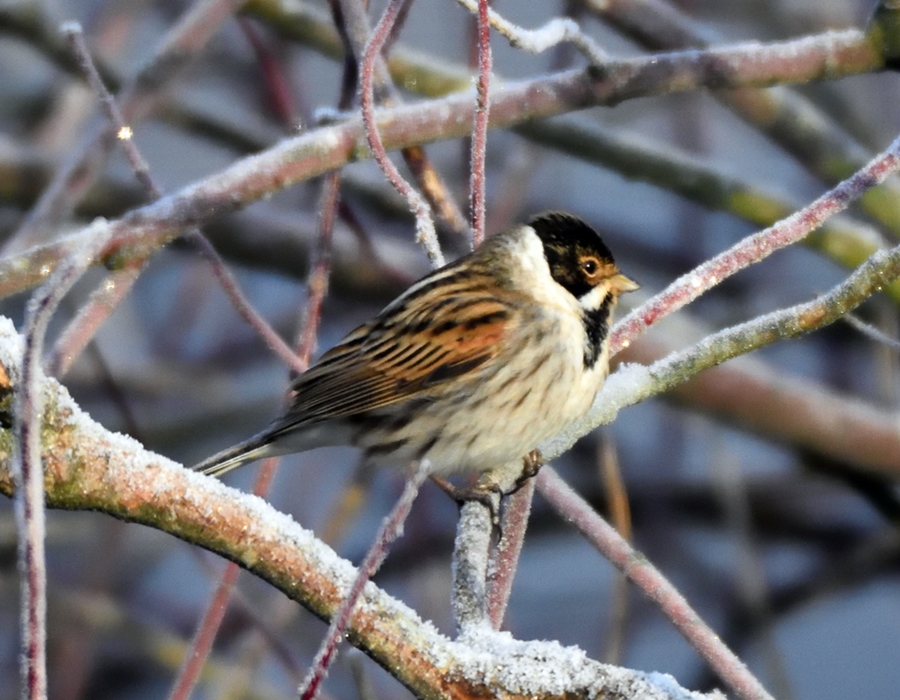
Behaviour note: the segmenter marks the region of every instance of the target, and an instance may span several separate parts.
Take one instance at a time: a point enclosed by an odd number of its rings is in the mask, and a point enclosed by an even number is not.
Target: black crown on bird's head
[[[615,263],[612,253],[600,236],[591,226],[576,216],[563,212],[552,211],[539,214],[531,218],[527,223],[535,232],[543,243],[544,253],[554,279],[578,299],[593,287],[580,272],[580,262],[587,256],[596,258],[600,265],[609,269],[611,275],[616,273]]]
[[[580,248],[587,252],[591,252],[611,263],[615,262],[612,253],[600,236],[591,226],[581,219],[567,212],[550,211],[537,214],[526,223],[533,228],[546,246],[572,248]]]

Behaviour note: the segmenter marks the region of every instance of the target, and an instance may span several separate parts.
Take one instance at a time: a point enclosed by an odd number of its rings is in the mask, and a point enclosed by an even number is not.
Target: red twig
[[[187,700],[194,688],[210,652],[217,633],[229,605],[233,587],[240,572],[240,567],[229,561],[225,567],[212,598],[189,646],[189,652],[185,656],[174,685],[169,695],[169,700]]]
[[[192,640],[169,696],[169,700],[187,700],[195,686],[211,650],[217,634],[231,601],[234,587],[241,569],[236,563],[228,562],[219,579],[214,593]],[[261,466],[254,485],[254,494],[263,497],[268,492],[279,458],[275,457],[264,460]]]
[[[387,554],[390,544],[402,534],[402,528],[414,500],[423,482],[426,478],[430,465],[426,460],[412,468],[406,480],[403,492],[391,512],[384,521],[373,543],[359,569],[350,590],[333,617],[326,637],[322,644],[310,671],[299,690],[300,700],[314,700],[336,654],[336,649],[346,630],[353,609],[363,591],[365,585],[377,571]]]
[[[527,479],[524,485],[505,499],[502,521],[503,538],[491,552],[491,558],[488,568],[487,591],[487,608],[489,618],[493,629],[500,629],[512,589],[513,582],[522,548],[527,524],[530,514],[535,485],[535,479]]]
[[[237,19],[239,26],[253,49],[262,71],[267,96],[271,107],[279,121],[289,128],[296,128],[297,118],[293,103],[291,87],[281,68],[249,19],[245,16],[239,15]]]
[[[366,138],[375,159],[393,186],[407,201],[416,218],[417,240],[424,248],[433,267],[440,267],[444,265],[444,259],[437,240],[430,207],[425,199],[407,182],[403,178],[388,156],[384,148],[375,119],[375,102],[374,87],[376,66],[383,46],[403,6],[403,0],[391,0],[373,31],[366,46],[360,63],[361,105]]]
[[[199,229],[194,228],[185,233],[186,238],[196,246],[209,263],[222,288],[230,299],[236,311],[260,336],[269,348],[275,352],[287,365],[297,372],[305,371],[307,365],[300,360],[291,348],[257,311],[243,293],[233,275],[211,243]]]
[[[31,700],[47,700],[46,651],[46,586],[44,488],[41,449],[43,402],[41,360],[47,328],[53,314],[64,296],[84,272],[109,235],[109,228],[101,223],[86,247],[60,265],[45,285],[35,292],[28,304],[24,333],[25,345],[20,380],[16,394],[15,423],[16,438],[13,465],[15,484],[14,506],[18,537],[18,551],[21,580],[23,652],[21,658],[22,697]]]
[[[306,370],[315,347],[322,302],[327,292],[330,267],[332,234],[339,200],[340,171],[334,171],[326,176],[323,182],[317,238],[312,258],[307,286],[307,301],[302,316],[301,329],[297,343],[297,353],[290,353],[295,360],[290,364],[294,372],[301,373]],[[220,627],[226,609],[233,594],[233,585],[239,570],[237,564],[229,563],[221,577],[214,595],[200,624],[169,700],[185,700],[196,683],[200,671],[208,656],[213,641]],[[267,494],[279,462],[277,458],[264,460],[254,486],[254,493],[262,498]],[[352,96],[352,79],[345,75],[344,85],[348,86],[339,102],[339,108],[345,108]]]
[[[774,700],[743,663],[702,620],[675,587],[639,553],[635,550],[572,489],[567,485],[551,467],[545,465],[536,477],[538,490],[560,514],[568,520],[612,563],[659,605],[680,632],[742,700]]]
[[[471,171],[470,194],[473,249],[484,240],[486,223],[486,187],[485,166],[487,133],[489,118],[489,90],[492,61],[490,43],[489,0],[479,0],[477,29],[478,35],[478,76],[476,106],[474,113],[471,153]]]
[[[830,217],[846,208],[849,204],[900,168],[900,137],[863,168],[803,209],[765,229],[744,239],[728,250],[711,259],[675,281],[649,301],[621,320],[613,329],[611,341],[611,355],[619,351],[645,332],[647,328],[669,314],[683,307],[728,277],[745,268],[760,261],[777,250],[801,240]]]
[[[149,175],[149,166],[132,141],[132,132],[115,100],[106,87],[86,44],[81,26],[76,22],[66,22],[60,30],[69,42],[76,59],[90,86],[96,94],[110,126],[116,129],[117,138],[121,141],[124,151],[136,178],[153,199],[159,198],[162,194]]]
[[[339,170],[326,176],[323,182],[321,200],[319,209],[318,233],[311,263],[311,267],[307,284],[307,302],[304,310],[302,324],[297,343],[297,354],[303,364],[308,365],[314,351],[323,301],[328,292],[331,258],[331,246],[339,199],[340,179]]]

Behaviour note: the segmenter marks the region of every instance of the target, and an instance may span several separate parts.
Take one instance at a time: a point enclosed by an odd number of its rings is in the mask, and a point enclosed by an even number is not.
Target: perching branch
[[[598,426],[610,423],[621,409],[654,395],[658,395],[692,378],[704,370],[782,339],[794,338],[832,323],[851,311],[885,285],[900,277],[900,246],[876,253],[841,284],[812,301],[777,311],[711,335],[692,347],[671,354],[648,367],[637,365],[624,366],[611,376],[597,397],[590,412],[581,420],[543,446],[540,452],[549,460],[566,451],[579,438]],[[895,475],[900,459],[900,441],[872,443],[865,430],[857,432],[858,428],[868,420],[865,411],[855,404],[848,411],[847,418],[860,409],[859,421],[846,420],[833,434],[832,456],[854,462],[864,460],[878,471]]]
[[[256,497],[240,495],[215,480],[203,477],[148,451],[132,439],[106,431],[80,411],[62,387],[52,379],[41,378],[40,387],[44,397],[43,452],[46,497],[49,507],[99,510],[129,521],[146,524],[207,548],[235,562],[275,586],[322,619],[331,618],[345,596],[355,574],[353,567],[289,518]],[[466,698],[487,692],[500,698],[557,697],[562,694],[627,700],[637,696],[665,700],[677,697],[705,697],[678,689],[670,678],[661,686],[645,675],[593,662],[579,650],[548,642],[518,642],[504,634],[472,635],[460,641],[447,640],[405,606],[369,584],[349,618],[348,639],[379,663],[420,698]],[[16,378],[21,357],[21,340],[10,323],[2,319],[0,323],[0,366]],[[13,495],[10,433],[0,430],[0,492]]]

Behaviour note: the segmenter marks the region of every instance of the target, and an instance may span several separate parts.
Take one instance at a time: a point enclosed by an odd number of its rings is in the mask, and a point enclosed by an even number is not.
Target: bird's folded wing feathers
[[[515,302],[495,295],[469,293],[458,297],[456,303],[444,296],[440,304],[399,306],[352,332],[337,346],[324,355],[315,366],[295,380],[291,408],[281,422],[286,426],[344,417],[385,407],[437,391],[442,383],[476,371],[483,364],[497,355],[503,338],[510,330]]]

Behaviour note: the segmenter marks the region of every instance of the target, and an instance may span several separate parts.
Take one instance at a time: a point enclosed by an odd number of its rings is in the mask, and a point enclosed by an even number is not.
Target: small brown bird
[[[435,475],[484,473],[523,456],[588,411],[608,372],[608,332],[618,296],[639,286],[617,270],[612,254],[597,233],[583,221],[566,213],[546,213],[489,238],[475,251],[420,279],[371,321],[353,331],[292,383],[289,409],[259,434],[194,466],[197,471],[216,476],[258,459],[333,445],[361,447],[367,461],[405,466],[412,460],[429,459]]]

